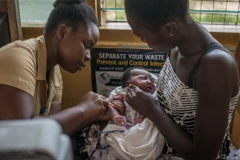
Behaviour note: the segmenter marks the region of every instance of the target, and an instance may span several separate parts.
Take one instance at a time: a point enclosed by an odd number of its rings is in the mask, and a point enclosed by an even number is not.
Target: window
[[[195,20],[204,24],[220,24],[225,25],[232,24],[237,25],[240,23],[239,14],[240,14],[239,9],[239,0],[189,0],[189,5],[190,13]],[[101,21],[102,24],[114,22],[126,22],[126,17],[124,11],[124,0],[99,0],[101,1],[100,5]]]
[[[126,22],[126,17],[124,9],[124,0],[100,0],[100,11],[101,25],[103,25],[107,23],[116,22]]]
[[[196,21],[201,22],[207,24],[225,24],[225,25],[229,24],[233,24],[237,25],[239,22],[239,0],[189,0],[190,4],[189,9],[190,7],[190,12],[192,16]]]
[[[42,23],[46,22],[47,19],[50,13],[53,8],[53,4],[55,0],[19,0],[20,17],[22,22],[32,22],[36,23],[38,22]]]

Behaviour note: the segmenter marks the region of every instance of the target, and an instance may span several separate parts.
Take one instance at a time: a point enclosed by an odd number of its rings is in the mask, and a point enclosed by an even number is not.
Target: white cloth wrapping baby
[[[117,159],[124,160],[152,160],[157,159],[161,153],[165,142],[165,138],[161,134],[155,125],[146,117],[143,122],[139,123],[127,130],[126,128],[113,124],[109,124],[103,131],[100,138],[100,144],[103,148],[107,148],[101,155],[101,159],[108,160],[113,160]]]

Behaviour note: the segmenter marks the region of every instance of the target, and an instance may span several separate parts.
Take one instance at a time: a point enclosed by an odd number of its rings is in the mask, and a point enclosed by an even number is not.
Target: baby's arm
[[[127,121],[125,117],[125,116],[119,114],[123,114],[124,112],[123,106],[119,106],[122,104],[120,103],[112,101],[114,102],[110,103],[109,102],[109,106],[106,112],[106,116],[107,116],[112,119],[113,122],[117,125],[125,125]]]

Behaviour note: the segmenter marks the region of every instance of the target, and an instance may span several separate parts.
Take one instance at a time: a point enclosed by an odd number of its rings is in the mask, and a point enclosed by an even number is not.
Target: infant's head
[[[153,94],[156,90],[156,85],[155,81],[150,72],[148,72],[145,68],[139,67],[130,67],[132,68],[128,68],[123,74],[122,79],[122,88],[126,87],[130,84],[136,85],[137,86],[142,90],[148,93],[149,93]]]

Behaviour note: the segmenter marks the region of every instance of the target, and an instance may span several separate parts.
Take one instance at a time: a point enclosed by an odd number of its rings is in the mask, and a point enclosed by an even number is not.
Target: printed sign
[[[158,75],[164,64],[166,59],[167,53],[160,53],[156,51],[151,50],[119,49],[110,49],[94,48],[91,52],[91,58],[92,80],[92,85],[93,91],[103,95],[108,96],[111,91],[115,88],[121,85],[121,78],[124,71],[129,67],[138,66],[146,68],[148,71],[156,75]]]

